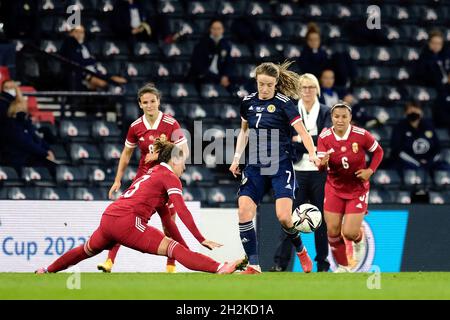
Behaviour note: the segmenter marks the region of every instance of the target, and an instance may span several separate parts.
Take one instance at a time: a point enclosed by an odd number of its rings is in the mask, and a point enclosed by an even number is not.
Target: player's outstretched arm
[[[109,191],[109,198],[113,200],[113,193],[118,191],[120,189],[121,185],[121,181],[124,173],[129,163],[134,150],[134,148],[132,148],[125,146],[121,154],[117,171],[115,179],[113,184]]]
[[[317,157],[313,140],[311,136],[306,129],[302,121],[297,121],[293,126],[296,131],[300,136],[303,143],[305,147],[308,151],[310,160],[311,161],[317,166],[321,165],[320,164],[320,160]]]
[[[246,147],[248,142],[249,131],[248,122],[243,120],[242,119],[241,125],[241,129],[238,136],[237,141],[235,153],[233,159],[233,161],[229,169],[235,178],[236,176],[240,174],[239,165],[240,159],[245,150]]]
[[[172,218],[171,216],[170,209],[166,206],[162,206],[164,207],[158,208],[156,209],[161,219],[162,224],[163,226],[167,231],[171,238],[181,244],[187,248],[189,248],[187,244],[182,237],[180,232],[175,222]]]

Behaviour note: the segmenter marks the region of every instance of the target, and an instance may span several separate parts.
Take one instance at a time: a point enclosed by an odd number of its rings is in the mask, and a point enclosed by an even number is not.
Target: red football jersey
[[[130,125],[125,143],[126,146],[130,148],[134,148],[138,146],[141,152],[141,159],[140,159],[138,171],[135,178],[136,179],[144,174],[152,167],[156,165],[156,161],[152,161],[146,164],[145,163],[145,157],[149,152],[153,152],[153,144],[155,140],[163,135],[170,141],[178,145],[185,143],[187,141],[178,122],[174,118],[169,115],[165,114],[160,111],[158,117],[153,126],[151,126],[145,117],[145,115],[139,118]]]
[[[104,214],[114,216],[124,216],[132,214],[140,217],[147,222],[155,212],[170,214],[166,207],[167,203],[172,203],[178,215],[186,226],[201,244],[205,239],[201,234],[184,202],[182,194],[182,185],[180,180],[174,173],[169,165],[164,163],[155,166],[145,174],[139,178],[134,180],[133,184],[126,190],[122,194],[119,198],[107,207]]]
[[[369,181],[364,182],[355,175],[356,170],[367,168],[366,159],[366,152],[373,152],[378,148],[378,143],[372,135],[364,129],[350,125],[345,135],[341,138],[335,134],[333,128],[326,129],[320,134],[318,139],[317,154],[319,158],[324,157],[328,151],[329,155],[327,183],[332,187],[336,194],[345,199],[352,199],[360,196],[369,191],[370,184]]]

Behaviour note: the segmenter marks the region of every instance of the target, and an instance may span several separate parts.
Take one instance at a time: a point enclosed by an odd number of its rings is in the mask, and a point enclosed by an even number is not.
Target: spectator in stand
[[[130,53],[133,54],[136,42],[141,41],[156,41],[163,39],[170,43],[172,39],[169,33],[169,27],[168,22],[164,15],[151,17],[147,17],[147,12],[143,9],[142,2],[138,0],[119,0],[115,6],[111,16],[111,24],[116,36],[127,40],[129,47]]]
[[[7,117],[3,127],[4,141],[3,153],[5,158],[5,163],[13,167],[21,174],[22,168],[26,166],[44,166],[48,167],[51,173],[55,176],[55,157],[53,153],[50,149],[49,144],[40,137],[38,131],[32,122],[29,116],[26,101],[23,97],[20,88],[12,81],[7,81],[3,86],[3,90],[15,97],[11,102],[7,111]],[[12,93],[12,88],[16,92]]]
[[[447,128],[450,134],[450,73],[448,76],[448,81],[438,92],[438,96],[435,102],[434,107],[434,120],[437,127]]]
[[[221,85],[225,88],[229,88],[231,84],[230,77],[233,60],[230,55],[231,49],[231,45],[229,41],[223,38],[224,28],[222,21],[218,19],[213,19],[209,26],[209,34],[199,41],[194,48],[191,60],[191,67],[189,77],[199,86],[204,83],[216,83]]]
[[[308,26],[306,36],[306,44],[303,48],[300,58],[298,60],[299,66],[302,73],[310,73],[314,75],[318,78],[320,77],[321,73],[329,63],[329,58],[327,53],[321,46],[321,39],[320,30],[316,23],[309,23]]]
[[[423,169],[429,172],[438,169],[445,169],[445,163],[441,161],[440,148],[440,144],[433,125],[430,121],[423,119],[423,111],[421,105],[417,102],[408,102],[405,106],[405,119],[401,120],[398,124],[394,126],[391,139],[391,145],[393,162],[397,164],[397,168],[401,171],[405,169]]]
[[[331,106],[336,105],[339,101],[343,101],[351,106],[354,100],[353,96],[343,89],[336,88],[334,84],[335,84],[335,75],[333,70],[329,68],[325,68],[322,72],[320,77],[320,81],[321,91],[322,95],[319,98],[319,102],[331,108]]]
[[[416,70],[418,78],[422,80],[425,85],[433,86],[438,89],[448,83],[450,78],[450,50],[444,46],[444,36],[442,32],[434,28],[429,34],[428,45],[423,50],[420,55]]]
[[[15,83],[11,80],[5,80],[2,84],[1,88],[0,97],[0,163],[3,162],[4,155],[3,157],[4,150],[6,143],[5,137],[7,132],[7,122],[8,118],[7,115],[10,104],[15,100],[16,96]]]
[[[104,78],[109,78],[117,84],[124,84],[128,81],[121,76],[113,75],[106,75],[100,76],[101,72],[96,67],[97,62],[85,45],[85,29],[82,25],[78,25],[71,30],[68,37],[63,42],[60,52],[61,56],[100,75],[98,77],[86,72],[81,69],[74,66],[69,68],[63,68],[67,73],[64,78],[68,81],[67,86],[70,90],[100,90],[108,88],[108,83]]]

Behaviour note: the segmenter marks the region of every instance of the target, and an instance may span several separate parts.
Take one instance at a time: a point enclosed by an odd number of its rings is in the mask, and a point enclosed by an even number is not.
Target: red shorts
[[[334,192],[333,188],[326,184],[325,186],[324,211],[341,214],[366,214],[368,209],[368,201],[369,191],[363,194],[352,199],[345,199],[340,197]]]
[[[144,253],[157,254],[158,247],[165,236],[162,232],[155,228],[147,225],[141,218],[132,214],[125,216],[112,216],[103,214],[100,225],[91,236],[87,244],[90,249],[95,253],[110,249],[116,244],[120,244],[130,248]]]

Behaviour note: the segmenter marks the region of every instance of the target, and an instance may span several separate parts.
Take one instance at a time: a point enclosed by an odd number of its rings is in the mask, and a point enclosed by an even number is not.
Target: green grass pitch
[[[66,284],[71,274],[67,273],[41,275],[14,273],[0,273],[0,300],[7,299],[159,299],[182,300],[186,299],[223,300],[231,299],[242,300],[286,299],[290,300],[303,299],[450,299],[450,273],[429,272],[409,273],[380,273],[380,289],[367,289],[367,280],[372,274],[359,273],[351,274],[342,274],[264,273],[260,275],[219,275],[196,273],[167,274],[163,273],[114,273],[110,274],[92,273],[80,273],[80,288],[69,290]]]

